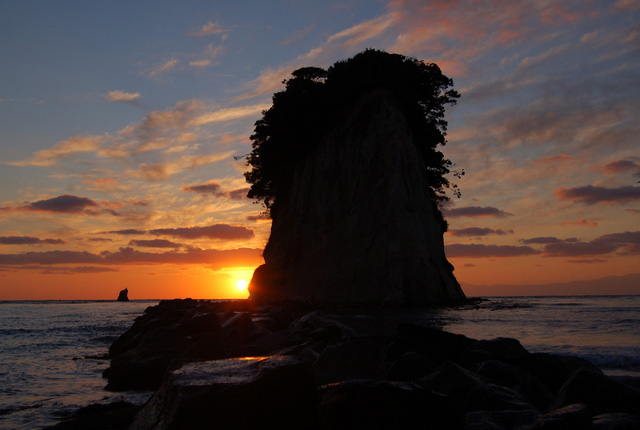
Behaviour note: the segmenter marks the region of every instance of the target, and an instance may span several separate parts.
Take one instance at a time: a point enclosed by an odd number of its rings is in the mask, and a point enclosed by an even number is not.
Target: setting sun
[[[247,281],[242,279],[237,281],[236,284],[237,289],[243,291],[247,289],[248,285]]]

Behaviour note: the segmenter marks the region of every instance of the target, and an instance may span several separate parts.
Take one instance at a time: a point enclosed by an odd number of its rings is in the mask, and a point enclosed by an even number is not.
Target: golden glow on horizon
[[[236,282],[236,288],[241,291],[245,291],[248,287],[248,283],[246,280],[242,279],[241,279]]]

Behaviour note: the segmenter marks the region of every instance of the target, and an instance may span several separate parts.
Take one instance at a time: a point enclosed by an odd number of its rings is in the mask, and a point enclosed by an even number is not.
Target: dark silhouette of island
[[[273,95],[273,105],[256,124],[252,151],[247,158],[251,171],[244,174],[251,185],[249,196],[261,200],[272,219],[271,235],[264,251],[265,264],[256,269],[249,288],[251,298],[261,300],[291,299],[315,303],[391,305],[444,303],[462,300],[465,296],[453,274],[453,267],[445,258],[443,234],[447,227],[438,203],[448,199],[445,190],[459,191],[445,178],[453,164],[436,148],[445,143],[444,106],[455,102],[459,95],[452,87],[452,81],[441,73],[437,65],[376,50],[367,50],[352,58],[335,64],[327,70],[311,67],[295,70],[284,91]]]
[[[128,288],[126,288],[120,291],[118,296],[117,301],[129,301],[128,294]]]

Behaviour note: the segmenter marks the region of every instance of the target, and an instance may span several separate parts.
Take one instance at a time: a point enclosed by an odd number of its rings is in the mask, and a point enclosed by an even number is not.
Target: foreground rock
[[[230,359],[192,363],[170,373],[158,391],[145,405],[130,428],[142,430],[151,429],[202,429],[215,427],[224,429],[267,428],[307,428],[316,421],[316,387],[311,367],[293,357],[280,356]]]
[[[344,428],[525,429],[554,429],[587,428],[616,429],[634,428],[640,418],[640,393],[637,389],[608,377],[590,363],[578,358],[528,352],[516,339],[477,340],[433,328],[404,323],[398,326],[395,334],[360,334],[322,312],[291,304],[263,306],[245,301],[214,303],[191,300],[164,301],[148,310],[111,346],[112,366],[105,372],[111,389],[159,389],[135,420],[137,428],[198,428],[200,422],[215,422],[222,428],[256,427],[265,420],[286,422],[299,427]]]
[[[312,153],[296,169],[288,195],[280,197],[272,212],[273,223],[269,240],[264,251],[265,264],[255,271],[249,290],[253,299],[266,300],[294,299],[316,303],[367,304],[422,304],[445,303],[462,300],[465,296],[453,274],[453,266],[446,260],[440,221],[436,219],[435,204],[429,196],[425,167],[403,113],[394,103],[391,94],[375,92],[364,97],[353,109],[351,116],[326,136]]]

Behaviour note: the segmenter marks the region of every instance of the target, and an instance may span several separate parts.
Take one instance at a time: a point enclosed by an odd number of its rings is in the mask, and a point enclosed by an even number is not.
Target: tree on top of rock
[[[445,105],[455,103],[460,94],[453,89],[453,81],[444,75],[436,64],[423,62],[414,58],[368,49],[347,60],[337,62],[326,70],[315,67],[306,67],[295,70],[291,79],[284,81],[286,90],[273,94],[273,107],[263,112],[263,117],[255,123],[255,132],[251,137],[253,150],[246,158],[251,170],[245,173],[246,180],[251,186],[248,196],[262,201],[268,213],[273,214],[273,209],[288,192],[296,165],[304,159],[319,144],[326,133],[338,125],[357,101],[369,93],[382,90],[389,94],[396,106],[403,112],[412,133],[413,141],[422,157],[425,165],[430,194],[437,209],[437,202],[448,200],[445,192],[448,187],[456,195],[460,195],[457,187],[449,182],[446,177],[453,163],[444,157],[437,147],[445,144],[447,123],[444,117]],[[442,223],[446,230],[446,223],[442,219]]]

